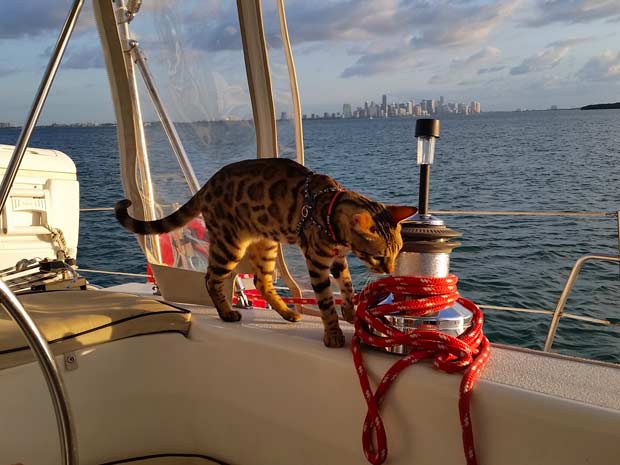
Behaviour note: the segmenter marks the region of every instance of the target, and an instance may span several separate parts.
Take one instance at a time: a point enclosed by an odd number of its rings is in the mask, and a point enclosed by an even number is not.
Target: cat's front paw
[[[226,322],[236,322],[241,320],[241,313],[235,310],[231,310],[227,312],[218,312],[219,315],[222,320]]]
[[[297,312],[289,310],[288,312],[284,312],[280,313],[282,317],[286,320],[290,322],[296,322],[301,320],[301,314]]]
[[[339,348],[345,346],[345,338],[343,333],[339,327],[335,330],[325,331],[323,341],[325,346],[331,348]]]

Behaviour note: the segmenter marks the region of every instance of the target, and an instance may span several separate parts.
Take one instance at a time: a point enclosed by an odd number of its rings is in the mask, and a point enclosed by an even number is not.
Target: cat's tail
[[[161,219],[150,221],[137,220],[129,215],[128,210],[132,203],[130,200],[126,199],[117,202],[115,206],[115,215],[120,224],[131,232],[138,234],[159,234],[166,233],[183,226],[188,223],[200,213],[200,203],[195,195],[186,203],[173,213]]]

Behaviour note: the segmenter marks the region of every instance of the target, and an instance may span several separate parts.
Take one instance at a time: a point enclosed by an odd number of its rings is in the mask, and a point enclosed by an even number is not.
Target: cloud
[[[62,6],[66,7],[66,2],[42,0],[36,0],[25,2],[1,2],[0,9],[0,39],[13,38],[18,38],[28,36],[34,36],[49,32],[58,29],[63,22],[67,13]]]
[[[450,47],[464,47],[476,45],[486,40],[491,32],[509,17],[520,0],[502,0],[498,2],[487,0],[342,0],[338,1],[318,0],[312,2],[291,0],[287,5],[287,20],[293,45],[298,49],[305,44],[334,44],[339,43],[356,47],[357,61],[345,68],[340,76],[349,77],[391,72],[401,66],[409,66],[417,61],[419,50]],[[182,23],[189,32],[191,45],[202,50],[214,52],[241,48],[241,43],[238,37],[236,12],[230,3],[214,1],[208,2],[206,7],[196,7],[184,14]],[[279,47],[279,24],[276,11],[269,4],[264,9],[265,34],[271,47]]]
[[[450,65],[450,69],[457,71],[469,70],[474,68],[478,68],[483,65],[488,63],[495,62],[500,58],[502,52],[498,48],[492,47],[486,47],[464,59],[453,59]]]
[[[4,65],[0,65],[0,78],[6,76],[16,73],[18,71],[16,68],[3,66]]]
[[[491,31],[509,17],[519,0],[512,0],[489,4],[447,0],[430,2],[419,0],[406,0],[395,6],[395,2],[390,2],[392,7],[387,14],[375,19],[373,34],[380,30],[383,35],[401,35],[403,30],[413,30],[411,38],[404,44],[394,37],[390,46],[384,46],[384,51],[364,53],[355,64],[345,69],[340,77],[348,77],[392,72],[415,64],[419,51],[427,49],[472,46],[487,39]],[[499,49],[492,47],[486,47],[465,59],[452,61],[451,69],[473,68],[497,59],[501,53]],[[443,82],[438,76],[433,76],[429,82],[435,84]],[[388,42],[383,36],[383,43]],[[341,35],[344,30],[338,29]]]
[[[414,64],[419,50],[426,49],[452,47],[462,47],[474,45],[487,39],[490,32],[510,16],[520,0],[512,0],[489,4],[448,0],[429,2],[418,0],[408,0],[400,3],[397,9],[394,2],[390,2],[392,8],[379,19],[375,17],[375,27],[372,32],[381,31],[385,34],[402,34],[402,30],[410,30],[414,33],[405,45],[394,40],[390,50],[389,46],[380,52],[363,53],[355,64],[345,69],[341,76],[346,77],[390,72]],[[492,47],[485,47],[478,52],[462,60],[454,60],[451,65],[451,70],[478,67],[485,63],[496,61],[501,54],[499,49]],[[441,80],[437,75],[428,82],[438,84]],[[347,29],[338,28],[340,35]]]
[[[305,1],[290,3],[287,7],[287,19],[292,38],[296,43],[312,41],[342,41],[369,40],[402,33],[407,25],[411,23],[414,12],[406,3],[395,0],[345,0],[347,1],[325,2],[317,1],[309,2]]]
[[[498,65],[500,66],[496,66],[484,68],[480,68],[477,73],[479,75],[488,74],[497,72],[501,71],[507,67],[504,65]]]
[[[34,37],[51,33],[58,34],[70,10],[72,3],[65,0],[29,0],[21,2],[5,1],[0,2],[0,39],[14,39],[26,37]],[[85,1],[74,33],[78,35],[94,31],[94,19],[91,2]]]
[[[585,81],[620,81],[620,51],[617,55],[610,51],[605,51],[600,55],[589,60],[577,74],[577,77]]]
[[[345,78],[357,76],[361,77],[392,72],[397,70],[401,71],[412,66],[416,63],[415,57],[407,50],[385,50],[387,51],[366,54],[359,58],[355,64],[346,68],[341,74],[341,77]]]
[[[415,32],[411,42],[412,46],[416,48],[451,47],[467,46],[485,41],[491,32],[509,18],[521,0],[507,0],[496,2],[475,2],[451,1],[447,0],[430,2],[414,0],[408,2],[413,10],[413,21],[409,26]]]
[[[81,69],[104,68],[105,66],[102,52],[99,44],[92,46],[84,46],[74,51],[68,50],[66,55],[63,60],[62,67],[66,69]]]
[[[438,74],[431,76],[428,81],[428,84],[433,85],[443,85],[448,83],[451,81],[448,78],[447,74]]]
[[[399,0],[353,0],[327,1],[319,0],[314,2],[300,1],[287,2],[287,19],[291,40],[296,46],[306,43],[331,41],[332,42],[363,41],[377,39],[390,35],[401,34],[408,23],[411,15],[410,9]],[[188,32],[192,45],[207,51],[231,50],[241,48],[238,30],[238,17],[235,2],[214,0],[206,2],[191,2],[192,6],[184,12],[181,21]],[[271,2],[263,6],[264,25],[266,37],[269,44],[276,47],[280,47],[280,28],[277,9]]]
[[[532,27],[539,27],[558,22],[571,24],[592,22],[598,20],[606,19],[610,21],[616,21],[620,20],[620,0],[536,0],[535,5],[535,15],[525,21],[525,25]]]
[[[412,31],[410,46],[416,48],[470,45],[486,39],[491,31],[511,15],[514,9],[522,0],[502,0],[498,2],[487,0],[322,0],[309,1],[293,0],[287,3],[287,20],[292,41],[296,46],[310,42],[348,42],[382,40],[389,37],[400,39],[405,31]],[[194,36],[207,35],[199,43],[203,49],[218,50],[241,46],[230,44],[230,31],[237,28],[238,21],[234,2],[212,0],[204,3],[191,2],[193,6],[183,13],[182,22]],[[267,37],[279,38],[279,21],[274,5],[267,4],[263,7],[265,28]]]
[[[589,36],[587,37],[580,37],[556,41],[549,43],[545,49],[523,60],[521,64],[510,69],[510,75],[518,75],[550,69],[554,67],[568,54],[571,49],[580,44],[592,41],[596,37]]]
[[[180,25],[186,31],[188,42],[194,48],[205,51],[213,52],[242,49],[242,44],[239,29],[239,22],[235,2],[215,2],[211,1],[198,5],[192,1],[189,9],[184,9],[181,13],[169,5],[168,8],[160,7],[160,11],[155,14],[155,19],[159,35],[170,40],[182,41],[183,37],[176,31]],[[274,27],[265,25],[266,32],[268,36],[275,32]]]
[[[510,75],[519,75],[550,69],[558,65],[559,63],[566,55],[570,51],[571,47],[567,45],[561,46],[556,45],[547,48],[523,60],[521,64],[510,69]]]
[[[458,84],[456,85],[463,87],[469,87],[476,86],[480,84],[480,82],[475,80],[465,80],[458,82]]]
[[[432,75],[427,82],[431,85],[446,85],[458,79],[462,80],[465,74],[470,74],[474,73],[480,75],[498,71],[506,67],[501,65],[480,68],[482,65],[495,63],[500,59],[502,54],[501,50],[495,47],[487,46],[465,58],[456,58],[451,61],[447,71],[440,74]],[[481,81],[469,79],[457,83],[457,85],[472,85]]]
[[[553,42],[547,45],[547,47],[563,47],[567,46],[571,47],[577,45],[595,40],[596,38],[593,36],[589,36],[587,37],[582,37],[563,40]]]

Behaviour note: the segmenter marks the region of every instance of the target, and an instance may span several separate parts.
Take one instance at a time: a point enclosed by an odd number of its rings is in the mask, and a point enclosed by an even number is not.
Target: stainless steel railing
[[[430,210],[431,215],[432,214],[468,216],[523,216],[562,217],[616,217],[619,212],[609,212],[573,211],[498,211],[476,210]]]
[[[59,433],[62,462],[63,465],[78,465],[77,445],[71,412],[62,377],[46,339],[32,319],[16,297],[9,289],[4,282],[0,279],[0,301],[11,317],[18,325],[23,333],[43,372],[53,402]]]
[[[610,261],[620,263],[620,255],[587,255],[578,259],[573,266],[554,311],[535,309],[519,309],[504,307],[487,306],[481,305],[481,307],[493,310],[502,310],[533,313],[550,314],[552,317],[543,350],[547,353],[551,350],[560,319],[564,317],[604,325],[618,325],[619,323],[610,319],[606,320],[564,313],[564,309],[575,282],[583,266],[587,261],[596,260]],[[473,210],[469,211],[463,210],[436,210],[431,213],[435,214],[469,216],[502,216],[557,217],[584,217],[615,218],[617,227],[617,239],[618,249],[620,254],[620,211],[610,212],[572,211],[479,211]]]
[[[562,291],[555,310],[522,308],[488,305],[481,304],[480,308],[496,311],[503,311],[549,315],[552,317],[544,347],[544,351],[550,351],[561,318],[566,318],[608,326],[620,325],[620,321],[582,316],[564,312],[566,302],[579,273],[584,263],[590,260],[600,260],[616,262],[620,262],[620,256],[606,255],[587,255],[577,260]],[[473,210],[433,210],[429,213],[435,214],[461,216],[518,216],[541,217],[567,217],[600,218],[616,218],[618,233],[618,249],[620,253],[620,211],[607,212],[603,211],[498,211]],[[79,210],[82,212],[88,212],[113,210],[113,208],[102,207],[104,208],[85,208]],[[105,271],[106,274],[122,274],[121,272]],[[82,270],[96,272],[98,270]],[[312,292],[307,289],[302,292]]]
[[[543,350],[548,353],[551,349],[553,342],[559,323],[559,322],[563,315],[563,311],[567,300],[571,292],[575,282],[585,262],[592,260],[598,260],[618,262],[620,263],[620,255],[587,255],[578,259],[573,267],[564,287],[553,315]]]

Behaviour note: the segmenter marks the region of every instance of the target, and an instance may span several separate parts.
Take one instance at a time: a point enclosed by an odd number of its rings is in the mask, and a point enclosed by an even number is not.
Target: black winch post
[[[428,214],[428,204],[430,184],[430,165],[426,164],[422,164],[420,167],[420,180],[419,191],[418,212],[420,216],[424,216]]]
[[[440,121],[436,119],[419,119],[416,121],[415,136],[418,140],[417,145],[417,162],[420,166],[420,179],[418,208],[420,217],[428,215],[428,204],[430,184],[430,166],[433,162],[435,145],[435,139],[439,138],[440,132]]]

